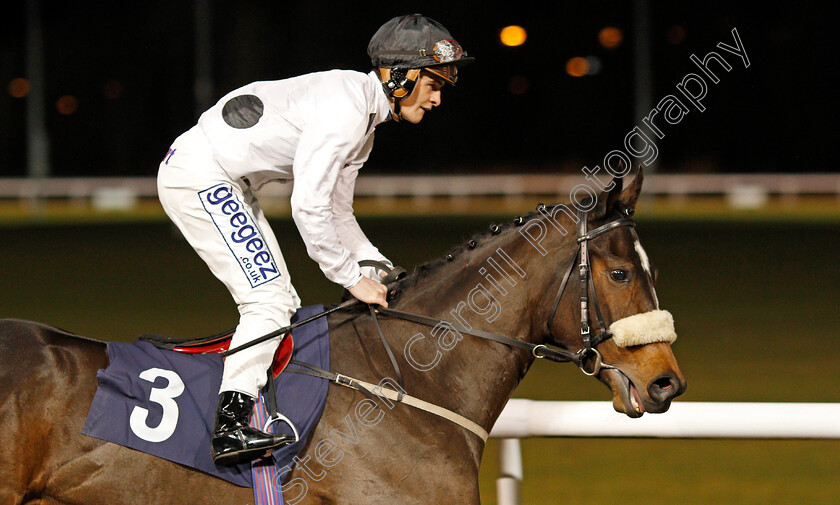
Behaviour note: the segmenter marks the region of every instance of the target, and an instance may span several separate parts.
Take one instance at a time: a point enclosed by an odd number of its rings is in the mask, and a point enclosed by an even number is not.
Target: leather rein
[[[530,352],[536,359],[546,359],[553,362],[571,362],[576,364],[584,374],[591,376],[599,373],[601,369],[617,367],[603,362],[597,346],[612,336],[603,318],[590,269],[588,241],[623,226],[635,226],[630,209],[623,208],[618,219],[588,231],[587,212],[578,212],[577,235],[578,247],[568,266],[555,296],[547,324],[552,341],[558,342],[551,331],[551,327],[566,287],[577,263],[580,283],[580,331],[584,346],[575,352],[549,344],[533,344],[491,332],[462,326],[447,321],[379,306],[368,305],[377,332],[395,371],[400,390],[395,390],[322,369],[316,366],[295,360],[289,362],[300,368],[287,368],[286,371],[318,377],[361,392],[371,397],[383,397],[427,411],[454,422],[475,434],[485,442],[489,435],[483,427],[455,412],[406,394],[402,376],[398,363],[379,323],[378,314],[433,327],[443,325],[455,331]],[[360,303],[357,299],[350,299],[322,312],[222,353],[225,356],[286,333],[293,328]],[[382,280],[387,286],[405,276],[405,270],[400,267],[392,267],[376,260],[362,260],[359,266],[371,266],[388,273]],[[595,315],[601,331],[592,338],[589,311],[589,294],[591,290]],[[538,210],[543,214],[546,210],[546,205],[540,204]],[[276,415],[276,406],[272,406],[272,420]]]
[[[536,359],[546,359],[553,362],[571,362],[576,364],[584,374],[591,376],[598,374],[602,368],[617,368],[604,362],[596,346],[612,337],[603,318],[590,269],[590,258],[588,244],[590,240],[623,226],[635,227],[635,223],[629,216],[633,213],[626,209],[618,219],[588,231],[587,212],[578,212],[577,237],[578,248],[571,260],[555,296],[547,324],[552,340],[557,341],[551,331],[551,327],[567,284],[577,263],[580,283],[580,331],[584,346],[576,352],[548,344],[533,344],[479,329],[469,328],[446,321],[429,317],[388,308],[370,306],[370,310],[376,329],[394,367],[401,387],[403,383],[399,368],[378,322],[376,313],[432,327],[443,325],[462,334],[466,334],[519,349],[528,350]],[[591,334],[589,307],[589,294],[591,290],[594,312],[601,331],[593,338]],[[388,269],[387,265],[378,262],[368,261],[368,266],[375,266],[381,269]],[[538,210],[545,211],[546,207],[541,204]]]

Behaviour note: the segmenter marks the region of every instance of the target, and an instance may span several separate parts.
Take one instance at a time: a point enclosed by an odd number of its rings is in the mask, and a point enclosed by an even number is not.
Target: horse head
[[[565,204],[539,208],[540,215],[533,225],[524,222],[520,232],[534,245],[539,245],[543,252],[558,251],[561,261],[542,280],[543,289],[537,290],[532,305],[541,309],[533,311],[534,327],[543,329],[542,342],[575,351],[575,360],[584,372],[597,378],[612,390],[614,409],[631,417],[640,417],[644,412],[659,413],[667,411],[673,398],[685,392],[686,384],[670,345],[676,337],[670,313],[660,309],[655,289],[656,273],[638,238],[632,218],[642,186],[643,174],[641,169],[626,187],[621,178],[615,178],[597,198],[584,200],[573,210]],[[550,240],[534,241],[535,236],[548,238],[553,227],[564,232],[570,221],[577,230],[577,241],[569,233],[555,233],[554,244]],[[545,303],[553,293],[554,304]]]
[[[448,402],[481,424],[490,426],[535,358],[574,362],[587,374],[595,377],[612,389],[614,409],[631,417],[667,411],[673,398],[683,393],[687,385],[669,345],[676,339],[671,313],[660,309],[655,290],[655,273],[635,231],[633,216],[642,185],[641,168],[629,184],[617,177],[599,194],[592,193],[588,199],[565,204],[544,205],[504,226],[494,225],[445,257],[420,267],[410,276],[389,289],[394,298],[391,307],[378,309],[385,315],[433,327],[429,336],[405,324],[398,325],[393,337],[410,366],[405,372],[412,383],[421,384],[439,398],[452,396],[450,389],[467,392]]]

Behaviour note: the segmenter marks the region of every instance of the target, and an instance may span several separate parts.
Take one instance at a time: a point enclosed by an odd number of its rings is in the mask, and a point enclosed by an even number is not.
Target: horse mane
[[[436,272],[441,268],[464,254],[471,252],[489,239],[493,239],[500,235],[507,230],[516,227],[522,226],[530,220],[541,215],[539,211],[532,211],[501,224],[493,224],[488,231],[476,233],[464,242],[453,249],[445,256],[431,260],[418,266],[394,288],[397,294],[404,289],[413,287]],[[551,209],[557,205],[548,205],[545,209]]]

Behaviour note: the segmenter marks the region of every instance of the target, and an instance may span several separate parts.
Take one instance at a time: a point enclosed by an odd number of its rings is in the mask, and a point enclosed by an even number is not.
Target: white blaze
[[[654,299],[656,308],[659,309],[659,302],[653,284],[653,274],[652,272],[649,258],[646,252],[643,248],[638,238],[635,238],[634,243],[634,248],[639,256],[643,268],[648,275],[651,289]]]

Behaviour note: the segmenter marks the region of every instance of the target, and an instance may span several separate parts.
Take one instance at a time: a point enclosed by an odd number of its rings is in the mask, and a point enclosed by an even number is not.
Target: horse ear
[[[613,179],[605,186],[603,191],[598,195],[598,199],[592,211],[592,215],[596,218],[602,218],[607,216],[615,206],[615,202],[618,201],[624,181],[621,177],[613,177]]]
[[[632,181],[622,192],[620,199],[626,209],[630,211],[628,215],[632,215],[635,211],[636,205],[642,188],[644,177],[643,167],[640,165]]]
[[[623,178],[618,177],[614,177],[611,182],[607,187],[613,186],[606,194],[606,198],[602,198],[605,202],[603,210],[603,216],[611,213],[620,198],[623,191]]]
[[[635,213],[635,209],[641,190],[644,176],[642,167],[640,165],[638,170],[630,183],[623,187],[622,179],[615,178],[616,186],[610,191],[606,206],[607,212],[611,212],[616,211],[627,217],[631,216]],[[630,173],[623,178],[630,177]]]

